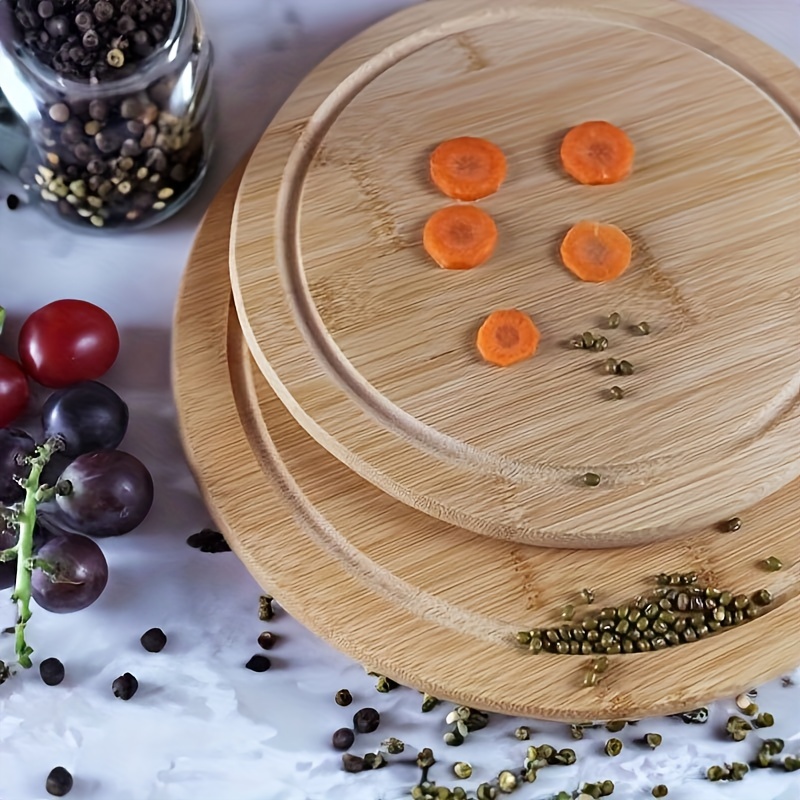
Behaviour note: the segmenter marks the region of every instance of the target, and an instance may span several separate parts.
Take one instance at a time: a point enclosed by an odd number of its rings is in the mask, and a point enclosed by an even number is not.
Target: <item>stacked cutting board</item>
[[[381,22],[336,51],[301,84],[267,130],[247,165],[231,178],[206,216],[186,271],[175,323],[174,382],[187,453],[217,521],[250,571],[300,621],[369,668],[441,698],[488,710],[557,719],[613,719],[672,713],[747,688],[800,663],[800,640],[790,634],[800,621],[800,507],[798,311],[800,72],[791,62],[736,28],[673,0],[506,0],[430,0]],[[759,617],[679,647],[617,655],[598,686],[582,687],[588,657],[529,652],[516,641],[516,631],[559,626],[564,605],[580,605],[581,589],[592,589],[599,607],[618,606],[652,590],[655,574],[692,571],[706,584],[747,594],[767,588],[775,599]],[[486,137],[503,148],[510,171],[501,191],[481,203],[499,223],[500,243],[491,261],[466,273],[439,270],[421,248],[422,226],[444,202],[427,177],[427,157],[439,141],[462,135]],[[638,148],[633,174],[616,186],[583,187],[567,180],[558,163],[558,143],[568,127],[589,119],[608,119],[626,130]],[[633,265],[609,284],[581,284],[557,262],[558,242],[570,225],[587,217],[619,225],[634,239]],[[474,349],[475,331],[490,310],[514,306],[532,314],[543,335],[536,357],[505,369],[485,364]],[[599,329],[610,311],[624,318],[604,354],[570,350],[565,344],[574,333]],[[609,401],[602,364],[609,355],[637,364],[621,401]],[[741,529],[723,534],[720,522],[741,516]],[[652,334],[635,337],[628,328],[644,319]],[[774,554],[785,567],[768,573],[762,562]],[[586,472],[601,476],[600,486],[586,486]]]

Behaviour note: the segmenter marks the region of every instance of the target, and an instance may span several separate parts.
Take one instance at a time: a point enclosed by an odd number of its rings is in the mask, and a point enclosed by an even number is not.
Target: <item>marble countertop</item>
[[[0,800],[45,800],[45,775],[60,764],[76,776],[70,798],[105,800],[307,800],[337,796],[351,800],[398,800],[409,795],[419,775],[412,758],[421,747],[433,747],[439,761],[429,775],[434,781],[471,788],[522,762],[526,745],[512,736],[516,725],[529,724],[533,742],[575,747],[577,764],[543,771],[539,780],[514,794],[527,800],[547,800],[586,781],[613,779],[619,799],[647,798],[654,784],[669,784],[671,799],[796,800],[800,795],[800,773],[760,769],[740,783],[711,784],[703,778],[708,765],[753,758],[755,743],[733,744],[721,735],[734,701],[716,702],[705,725],[688,725],[676,719],[647,720],[618,734],[627,746],[616,760],[602,754],[606,730],[590,730],[583,741],[572,742],[567,726],[492,715],[490,725],[457,749],[442,744],[447,704],[422,715],[419,693],[403,687],[381,695],[363,669],[310,634],[280,609],[269,624],[257,619],[259,588],[232,553],[204,554],[185,545],[186,536],[212,524],[181,452],[169,383],[170,325],[179,279],[201,215],[233,166],[252,147],[270,119],[304,74],[345,39],[387,14],[412,4],[410,0],[197,0],[215,48],[221,135],[215,161],[202,191],[178,217],[144,234],[91,238],[54,228],[33,209],[0,210],[0,303],[9,311],[8,343],[29,311],[57,298],[78,296],[107,308],[118,322],[122,337],[121,357],[106,379],[129,403],[132,421],[124,446],[150,466],[158,489],[154,509],[143,526],[130,535],[102,542],[112,571],[108,589],[94,607],[65,617],[36,610],[28,631],[38,657],[56,656],[64,662],[68,675],[61,687],[45,687],[35,670],[22,671],[0,688]],[[800,0],[692,0],[747,29],[800,64]],[[391,735],[407,742],[407,751],[382,770],[354,775],[342,771],[340,754],[330,746],[330,733],[351,721],[354,710],[364,706],[379,708],[383,720],[376,733],[360,736],[353,752],[369,752]],[[757,703],[778,720],[768,734],[784,738],[787,752],[800,754],[800,672],[789,686],[779,680],[759,688]],[[260,675],[244,668],[265,628],[278,634],[271,671]],[[127,704],[111,695],[111,680],[128,670],[139,678],[140,692]],[[138,637],[152,626],[162,627],[170,639],[162,654],[145,653]],[[470,781],[455,781],[450,767],[457,760],[471,761],[476,771]],[[634,741],[650,730],[663,734],[664,744],[653,752]],[[340,688],[350,688],[356,700],[350,708],[337,707],[332,696]],[[0,629],[13,623],[13,608],[0,605]],[[0,658],[11,658],[11,637],[0,637]],[[0,198],[14,188],[0,176]]]

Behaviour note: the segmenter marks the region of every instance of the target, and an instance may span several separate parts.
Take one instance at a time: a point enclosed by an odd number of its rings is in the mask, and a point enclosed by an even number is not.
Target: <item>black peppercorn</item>
[[[342,757],[343,767],[346,772],[355,773],[360,772],[364,770],[364,758],[350,754],[344,754]]]
[[[353,699],[352,695],[350,691],[346,689],[342,689],[336,692],[335,698],[335,702],[340,706],[344,707],[348,706],[352,703]]]
[[[132,698],[138,688],[138,680],[131,674],[126,672],[125,674],[115,679],[112,685],[112,691],[117,698],[127,701]]]
[[[81,40],[82,46],[87,50],[93,50],[99,47],[100,41],[98,33],[93,29],[89,29],[84,34]]]
[[[48,775],[46,781],[46,791],[51,795],[59,797],[63,797],[69,793],[73,786],[73,778],[69,771],[59,766],[52,769]]]
[[[274,634],[269,631],[265,631],[260,634],[258,638],[258,643],[261,648],[265,650],[270,650],[274,646],[276,638]]]
[[[14,194],[10,194],[6,199],[6,204],[9,210],[13,211],[19,207],[20,201],[18,197]]]
[[[64,680],[65,674],[65,670],[63,664],[56,658],[47,658],[40,663],[39,669],[41,678],[44,683],[49,686],[54,686],[58,685]]]
[[[191,547],[198,549],[202,552],[207,553],[215,553],[230,552],[230,547],[225,540],[223,535],[219,532],[208,528],[203,528],[200,532],[190,535],[187,539],[187,544]]]
[[[85,32],[92,28],[94,24],[94,17],[88,12],[82,11],[75,15],[75,25],[80,32]]]
[[[117,22],[116,28],[120,34],[125,35],[136,29],[136,23],[132,17],[128,15],[122,15]]]
[[[380,721],[380,715],[378,711],[373,708],[367,707],[357,711],[353,718],[353,722],[355,729],[358,733],[369,733],[373,732],[379,727]]]
[[[69,23],[66,17],[62,16],[55,16],[47,20],[45,27],[49,35],[55,38],[65,37],[69,31]]]
[[[354,732],[349,728],[341,728],[336,730],[332,736],[332,743],[334,748],[341,750],[346,750],[353,745],[355,738]]]
[[[105,0],[98,0],[93,9],[93,13],[96,20],[101,23],[105,23],[111,20],[115,12],[113,5]]]
[[[152,628],[147,631],[141,636],[140,641],[145,650],[152,653],[157,653],[162,651],[167,642],[167,638],[164,632],[159,628]]]
[[[270,659],[262,655],[258,654],[251,657],[247,663],[246,668],[252,671],[262,673],[270,669],[271,665]]]

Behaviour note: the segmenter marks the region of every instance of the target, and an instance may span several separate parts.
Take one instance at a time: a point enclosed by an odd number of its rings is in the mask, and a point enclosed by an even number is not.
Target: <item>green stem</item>
[[[0,307],[0,333],[2,333],[3,328],[6,317],[6,313],[5,309],[1,306]]]
[[[29,668],[33,665],[30,656],[33,651],[25,639],[25,627],[31,616],[30,608],[33,547],[33,535],[36,522],[37,498],[41,473],[54,452],[63,448],[63,443],[60,439],[54,438],[37,447],[36,453],[30,460],[30,470],[24,482],[25,498],[21,509],[14,523],[18,530],[16,580],[12,599],[18,603],[18,617],[15,629],[15,650],[19,664],[24,668]]]
[[[0,551],[0,563],[8,562],[17,559],[18,548],[16,545],[12,547],[2,551]]]

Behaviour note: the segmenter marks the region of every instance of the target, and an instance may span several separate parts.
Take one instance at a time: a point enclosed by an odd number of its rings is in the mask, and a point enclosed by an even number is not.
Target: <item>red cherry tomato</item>
[[[29,388],[26,376],[19,364],[15,361],[3,355],[0,355],[0,428],[8,426],[25,410],[29,396]]]
[[[60,388],[86,380],[96,380],[106,373],[116,359],[119,351],[119,335],[114,321],[105,311],[97,306],[82,300],[65,299],[53,302],[32,313],[21,327],[18,344],[20,360],[26,372],[35,380],[48,388]]]

